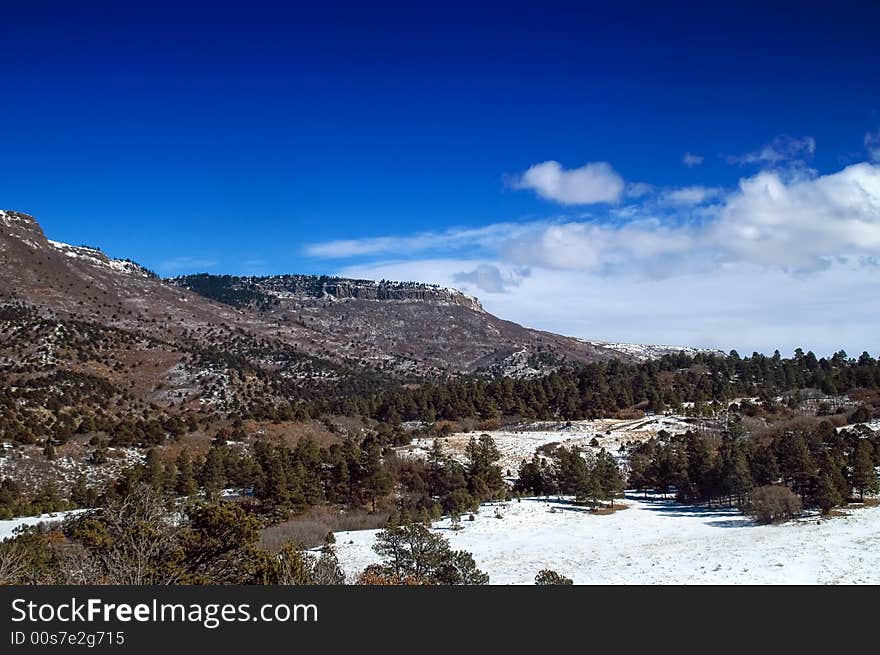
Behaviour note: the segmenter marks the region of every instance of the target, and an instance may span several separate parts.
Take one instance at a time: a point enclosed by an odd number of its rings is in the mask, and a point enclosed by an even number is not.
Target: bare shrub
[[[755,518],[760,523],[772,523],[786,520],[799,515],[802,509],[801,499],[787,487],[780,485],[766,485],[753,490],[749,502],[744,511]]]
[[[303,515],[266,528],[261,533],[260,546],[275,553],[287,542],[293,542],[305,548],[313,548],[323,545],[328,532],[341,532],[384,528],[390,515],[390,511],[379,511],[372,513],[362,510],[349,510],[344,512],[328,507],[318,507]]]
[[[22,548],[15,542],[11,541],[6,543],[0,542],[0,584],[21,584],[25,581],[28,567],[28,560]]]
[[[97,573],[98,579],[89,582],[125,585],[153,585],[174,584],[179,581],[180,572],[169,566],[178,547],[179,526],[174,524],[165,504],[164,496],[152,488],[143,486],[139,490],[112,503],[100,512],[100,518],[88,516],[75,519],[70,526],[74,533],[86,546],[92,559],[82,571],[68,570],[67,575],[75,579]]]
[[[645,414],[644,411],[638,409],[632,408],[628,408],[619,410],[614,414],[613,418],[625,420],[634,420],[644,418]]]

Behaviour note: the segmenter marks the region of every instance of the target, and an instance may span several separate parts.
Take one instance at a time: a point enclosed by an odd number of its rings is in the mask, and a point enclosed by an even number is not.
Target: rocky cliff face
[[[351,298],[374,300],[407,300],[440,303],[448,303],[465,307],[477,311],[484,311],[477,299],[466,295],[455,289],[419,283],[393,282],[378,282],[367,280],[335,279],[323,284],[324,292],[338,299]]]
[[[265,304],[267,300],[314,299],[398,301],[407,301],[456,305],[480,312],[484,311],[477,299],[466,295],[455,289],[415,282],[380,281],[323,276],[303,275],[282,275],[255,277],[220,276],[200,274],[171,278],[167,281],[172,284],[190,289],[207,297],[234,305],[243,305],[253,301]]]

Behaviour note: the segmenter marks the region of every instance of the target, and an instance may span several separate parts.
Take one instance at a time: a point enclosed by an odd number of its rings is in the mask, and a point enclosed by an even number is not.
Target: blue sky
[[[614,8],[578,3],[449,3],[427,9],[418,3],[235,4],[78,2],[32,2],[5,7],[0,33],[0,137],[0,206],[35,214],[51,239],[99,246],[113,256],[130,257],[167,275],[199,271],[241,273],[311,272],[419,279],[459,286],[497,314],[528,325],[596,339],[675,343],[752,350],[880,351],[876,295],[880,249],[880,52],[875,41],[880,9],[868,3],[749,5],[616,3]]]

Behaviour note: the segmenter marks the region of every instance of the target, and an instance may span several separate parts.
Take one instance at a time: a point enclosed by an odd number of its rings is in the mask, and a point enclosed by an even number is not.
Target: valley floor
[[[464,515],[461,530],[450,530],[447,518],[435,524],[435,530],[448,538],[453,548],[471,551],[479,568],[490,575],[490,584],[532,584],[538,571],[547,567],[572,579],[577,584],[880,584],[880,507],[848,509],[846,515],[821,520],[814,516],[779,525],[759,526],[732,509],[696,508],[661,499],[651,500],[628,494],[625,509],[609,515],[596,515],[562,500],[526,499],[483,505],[472,522]],[[337,532],[337,552],[343,569],[352,580],[368,564],[380,561],[372,549],[376,531]],[[504,518],[495,518],[497,509]]]

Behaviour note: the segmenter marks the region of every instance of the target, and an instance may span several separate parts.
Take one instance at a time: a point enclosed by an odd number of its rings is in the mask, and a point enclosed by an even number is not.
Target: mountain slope
[[[521,376],[541,374],[564,361],[587,362],[619,355],[616,351],[562,336],[528,329],[485,312],[476,300],[457,291],[418,283],[397,283],[295,275],[254,278],[223,276],[190,276],[164,281],[134,262],[111,259],[95,248],[71,246],[48,240],[35,220],[24,213],[0,211],[0,260],[5,274],[0,300],[18,300],[58,315],[134,332],[175,344],[184,339],[215,350],[236,339],[274,340],[288,354],[317,357],[337,365],[364,367],[398,376],[470,373],[483,371]]]
[[[528,329],[488,314],[476,300],[456,290],[418,283],[384,282],[301,275],[258,277],[212,276],[203,274],[173,278],[170,283],[190,289],[206,296],[254,311],[264,320],[280,326],[294,326],[318,332],[323,346],[317,354],[329,358],[341,356],[391,372],[424,375],[483,372],[506,374],[518,377],[543,374],[563,362],[588,362],[619,355],[615,351],[551,333]]]

